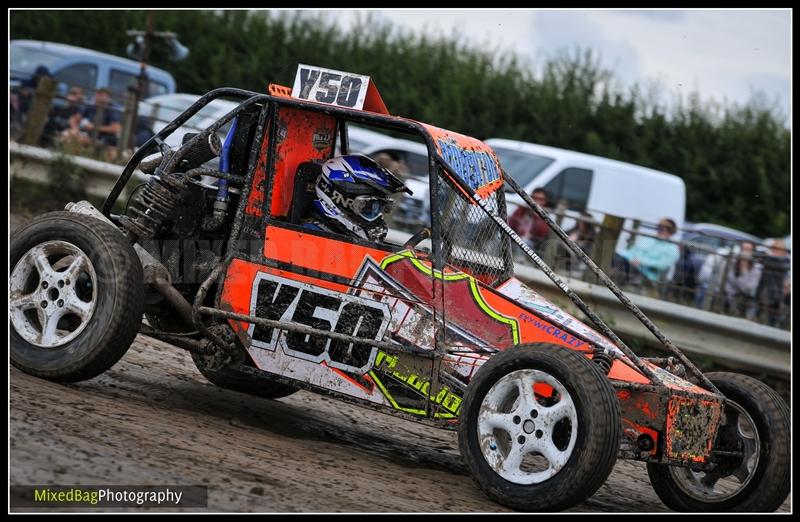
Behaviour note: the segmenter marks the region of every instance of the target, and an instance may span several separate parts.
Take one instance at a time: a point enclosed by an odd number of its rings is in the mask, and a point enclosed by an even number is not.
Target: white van
[[[662,218],[671,218],[681,230],[685,220],[686,191],[683,180],[674,175],[624,162],[558,148],[511,140],[493,139],[484,140],[496,153],[505,172],[515,180],[529,195],[535,188],[544,188],[550,195],[553,206],[560,200],[566,200],[568,210],[578,212],[587,211],[600,223],[606,214],[626,218],[625,228],[630,229],[635,218],[644,223],[656,223]],[[516,193],[507,194],[507,204],[509,217],[522,201]],[[565,220],[561,226],[566,229],[572,227],[574,220]],[[626,246],[624,234],[618,244],[618,249]],[[654,230],[642,229],[653,234]]]

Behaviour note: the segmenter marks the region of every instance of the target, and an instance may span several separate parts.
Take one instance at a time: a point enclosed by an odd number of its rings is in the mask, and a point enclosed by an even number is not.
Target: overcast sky
[[[454,10],[450,11],[386,10],[371,11],[376,17],[410,29],[446,35],[456,30],[476,44],[515,52],[529,60],[532,66],[561,48],[588,47],[600,52],[604,65],[614,69],[619,79],[626,85],[635,82],[645,85],[657,81],[663,88],[665,103],[674,94],[698,91],[702,97],[731,102],[747,102],[754,91],[762,91],[770,101],[776,100],[785,114],[789,115],[791,60],[791,10],[582,10]],[[325,15],[348,29],[359,14],[356,10],[327,11]]]

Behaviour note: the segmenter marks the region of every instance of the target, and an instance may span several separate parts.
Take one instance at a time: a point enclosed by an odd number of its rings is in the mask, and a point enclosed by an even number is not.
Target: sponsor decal
[[[477,190],[501,179],[500,172],[494,157],[488,152],[483,150],[465,150],[454,143],[443,139],[438,139],[437,144],[443,158],[454,172],[472,189]]]
[[[332,134],[331,129],[325,128],[320,128],[315,131],[312,137],[312,145],[315,149],[320,150],[327,148],[330,144],[332,140]]]
[[[399,357],[378,350],[374,370],[369,374],[393,406],[399,410],[418,415],[425,415],[425,409],[403,407],[398,403],[378,376],[377,372],[382,371],[395,380],[403,384],[429,401],[440,407],[446,411],[435,413],[435,418],[449,418],[457,416],[463,399],[446,385],[441,386],[436,393],[431,393],[431,380],[425,376],[412,372],[402,372],[398,365]]]
[[[586,344],[586,342],[581,340],[566,332],[554,326],[543,321],[536,317],[531,316],[525,313],[520,314],[520,319],[561,340],[567,343],[569,346],[577,348]]]

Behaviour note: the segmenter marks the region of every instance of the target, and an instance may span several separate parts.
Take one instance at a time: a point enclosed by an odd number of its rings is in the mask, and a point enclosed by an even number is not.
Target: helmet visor
[[[357,196],[353,201],[351,208],[355,214],[368,221],[373,221],[378,218],[384,213],[388,213],[392,210],[394,202],[390,199],[379,198],[372,196]]]

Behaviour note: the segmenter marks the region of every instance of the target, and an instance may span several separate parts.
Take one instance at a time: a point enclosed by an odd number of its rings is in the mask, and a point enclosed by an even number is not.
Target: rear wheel
[[[51,380],[72,382],[88,379],[100,374],[115,364],[124,354],[132,343],[140,325],[143,302],[143,280],[141,263],[131,245],[116,228],[92,217],[65,212],[52,212],[36,218],[12,237],[10,248],[9,304],[11,363],[26,373]]]
[[[547,344],[535,344],[514,348],[497,354],[481,367],[469,385],[463,402],[459,428],[459,444],[462,456],[476,483],[489,497],[501,504],[524,511],[550,511],[568,508],[590,497],[604,482],[613,468],[619,447],[620,421],[619,406],[612,387],[598,366],[580,354],[565,348]]]
[[[202,375],[209,381],[219,387],[263,398],[274,399],[286,397],[299,390],[295,387],[277,382],[265,374],[245,372],[239,369],[242,360],[249,360],[249,356],[240,345],[238,339],[229,326],[225,325],[211,327],[212,331],[221,337],[228,343],[234,345],[238,351],[238,357],[222,357],[218,354],[203,355],[195,352],[191,354],[193,362]]]
[[[262,398],[275,399],[286,397],[296,392],[297,388],[274,381],[268,377],[259,377],[230,368],[210,369],[201,355],[193,354],[192,358],[197,368],[206,379],[216,386]]]
[[[768,512],[777,510],[788,496],[790,488],[790,426],[788,408],[783,400],[775,391],[756,379],[738,374],[721,372],[707,374],[708,379],[727,397],[724,413],[724,418],[715,441],[714,450],[729,453],[715,459],[718,468],[708,472],[695,472],[687,468],[648,463],[648,473],[654,490],[666,506],[677,511],[708,512]]]

